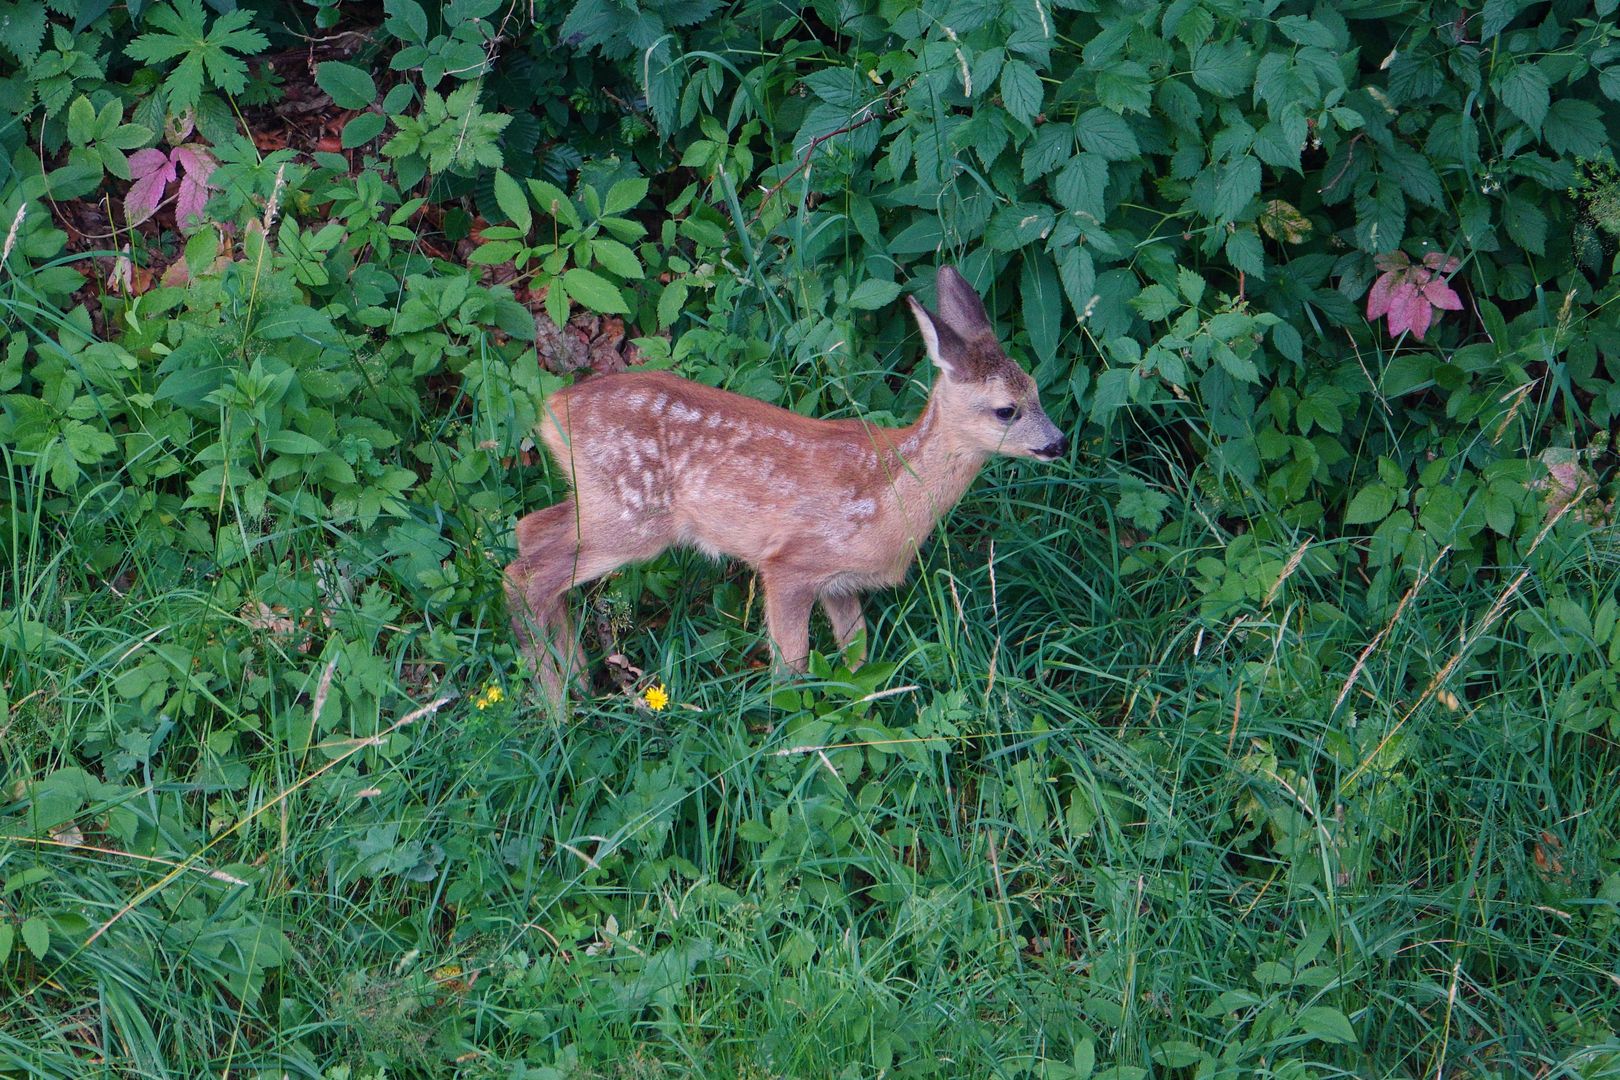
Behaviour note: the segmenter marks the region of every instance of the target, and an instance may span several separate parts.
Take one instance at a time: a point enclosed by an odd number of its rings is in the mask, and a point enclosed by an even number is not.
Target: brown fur
[[[940,272],[938,321],[912,301],[930,356],[941,371],[922,416],[908,428],[888,429],[859,420],[818,420],[659,371],[597,376],[551,395],[539,432],[553,459],[573,480],[574,497],[521,518],[517,526],[518,557],[506,571],[514,625],[554,700],[565,678],[584,669],[564,602],[568,589],[679,543],[750,563],[762,576],[768,630],[784,666],[802,671],[807,656],[809,611],[819,600],[843,648],[864,629],[859,593],[900,583],[927,535],[961,496],[992,452],[1049,459],[1066,449],[1066,442],[1041,410],[1032,380],[1000,352],[977,296],[952,269]],[[998,420],[992,412],[1008,405],[1020,409],[1016,421]]]

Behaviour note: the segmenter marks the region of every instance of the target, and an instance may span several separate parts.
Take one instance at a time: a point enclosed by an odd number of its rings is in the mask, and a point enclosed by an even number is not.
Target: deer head
[[[982,452],[1051,461],[1068,450],[1067,438],[1048,418],[1039,402],[1035,381],[1002,351],[979,295],[955,268],[941,267],[936,278],[938,315],[931,313],[913,297],[906,298],[920,329],[928,356],[941,375],[932,394],[960,445]]]

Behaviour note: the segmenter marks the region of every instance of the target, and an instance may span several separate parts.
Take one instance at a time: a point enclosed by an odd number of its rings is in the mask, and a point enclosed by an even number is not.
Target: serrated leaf
[[[849,307],[859,310],[875,310],[887,307],[901,294],[901,286],[897,283],[868,278],[851,291],[846,302]]]
[[[8,922],[0,921],[0,968],[3,968],[12,950],[15,933],[12,925]]]
[[[629,314],[629,309],[618,289],[604,278],[588,270],[576,267],[566,271],[562,278],[562,285],[569,298],[591,311],[608,314]]]
[[[660,329],[671,327],[684,307],[688,295],[689,287],[683,279],[677,279],[666,286],[661,295],[657,307],[657,316]]]
[[[1177,274],[1177,289],[1188,305],[1195,308],[1200,304],[1206,288],[1206,281],[1201,275],[1187,267],[1180,267]]]
[[[517,181],[504,171],[497,170],[493,177],[493,192],[497,205],[501,211],[523,234],[527,234],[532,226],[532,213],[528,199]]]
[[[606,216],[621,215],[638,206],[645,198],[649,189],[649,180],[643,177],[620,179],[609,190],[604,200],[602,213]]]
[[[328,61],[317,65],[315,71],[316,82],[339,108],[353,110],[363,109],[372,104],[378,94],[372,75],[357,66],[337,61]]]
[[[1395,490],[1381,483],[1374,483],[1358,491],[1347,507],[1344,519],[1345,525],[1357,525],[1370,524],[1383,521],[1394,507],[1397,495]]]
[[[545,214],[568,226],[579,227],[581,221],[577,210],[567,195],[554,185],[542,180],[530,179],[527,184],[536,205]]]
[[[1031,125],[1034,118],[1040,111],[1044,93],[1039,77],[1031,66],[1022,60],[1010,59],[1002,67],[1000,79],[1001,94],[1008,113],[1025,125]]]
[[[1571,98],[1562,98],[1551,105],[1542,127],[1542,135],[1549,146],[1559,153],[1571,156],[1591,158],[1602,152],[1607,143],[1601,110],[1592,102]]]
[[[1164,321],[1182,306],[1175,293],[1162,284],[1151,284],[1129,302],[1130,306],[1145,320],[1151,322]]]
[[[1535,64],[1522,62],[1515,65],[1496,85],[1496,92],[1503,104],[1534,131],[1539,133],[1549,110],[1550,100],[1550,83],[1544,72]]]
[[[1109,171],[1108,161],[1099,154],[1083,152],[1070,159],[1053,180],[1052,185],[1053,194],[1066,209],[1087,213],[1099,221],[1103,219],[1105,210],[1105,194]]]
[[[1232,97],[1249,88],[1253,79],[1253,62],[1244,46],[1235,42],[1203,44],[1192,53],[1192,80],[1199,88],[1221,97]]]
[[[1127,160],[1137,157],[1140,153],[1139,144],[1130,126],[1123,118],[1101,107],[1094,107],[1082,114],[1075,123],[1075,131],[1083,148],[1107,160]]]
[[[1261,163],[1256,157],[1244,156],[1228,164],[1222,171],[1216,185],[1212,213],[1214,220],[1229,221],[1239,217],[1252,199],[1259,194],[1261,182]]]
[[[26,947],[39,961],[44,959],[50,944],[50,932],[49,925],[43,917],[35,916],[25,920],[21,927],[21,936]]]
[[[606,270],[628,280],[638,280],[644,276],[645,272],[638,258],[628,246],[616,240],[607,237],[599,236],[592,239],[590,244],[593,257]]]

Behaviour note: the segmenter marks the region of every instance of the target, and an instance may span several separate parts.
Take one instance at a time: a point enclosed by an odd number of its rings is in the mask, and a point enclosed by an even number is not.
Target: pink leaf
[[[175,178],[175,167],[168,154],[159,149],[149,148],[134,152],[127,160],[133,179],[141,179],[159,173],[163,173],[163,182],[166,183]]]
[[[1424,336],[1432,321],[1433,309],[1421,295],[1413,305],[1411,324],[1413,334],[1419,341],[1423,340]]]
[[[1445,281],[1436,279],[1426,284],[1423,288],[1424,297],[1435,307],[1446,310],[1461,311],[1463,306],[1459,296]]]
[[[176,202],[176,223],[183,226],[201,221],[211,186],[208,181],[217,164],[210,154],[202,147],[190,146],[180,146],[173,151],[173,157],[184,166],[184,175],[181,179]]]
[[[153,215],[161,204],[167,184],[175,178],[177,170],[174,161],[161,150],[147,149],[131,155],[129,161],[132,176],[136,177],[125,199],[125,213],[130,225],[138,224]]]
[[[1374,258],[1375,264],[1379,269],[1387,272],[1402,270],[1410,265],[1408,257],[1400,249],[1395,251],[1377,255]]]
[[[1441,252],[1430,252],[1423,257],[1423,264],[1427,267],[1438,272],[1448,274],[1455,270],[1460,263],[1456,257],[1447,257]]]
[[[1368,293],[1367,319],[1374,321],[1389,312],[1391,298],[1394,290],[1404,279],[1403,272],[1396,270],[1390,270],[1376,279]]]
[[[1390,299],[1388,310],[1387,330],[1392,336],[1413,328],[1417,317],[1417,310],[1420,306],[1427,313],[1428,306],[1415,286],[1409,282],[1402,281],[1395,289]]]

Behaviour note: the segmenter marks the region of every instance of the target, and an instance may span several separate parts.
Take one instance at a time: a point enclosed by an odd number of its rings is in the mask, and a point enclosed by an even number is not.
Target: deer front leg
[[[825,594],[820,597],[820,603],[829,622],[841,653],[846,652],[865,629],[860,597],[855,594]],[[848,659],[852,668],[860,667],[866,658],[866,646],[863,639],[859,650]]]
[[[816,597],[814,588],[799,579],[790,569],[763,567],[765,612],[767,628],[773,643],[778,667],[801,673],[806,670],[809,650],[809,616]]]

